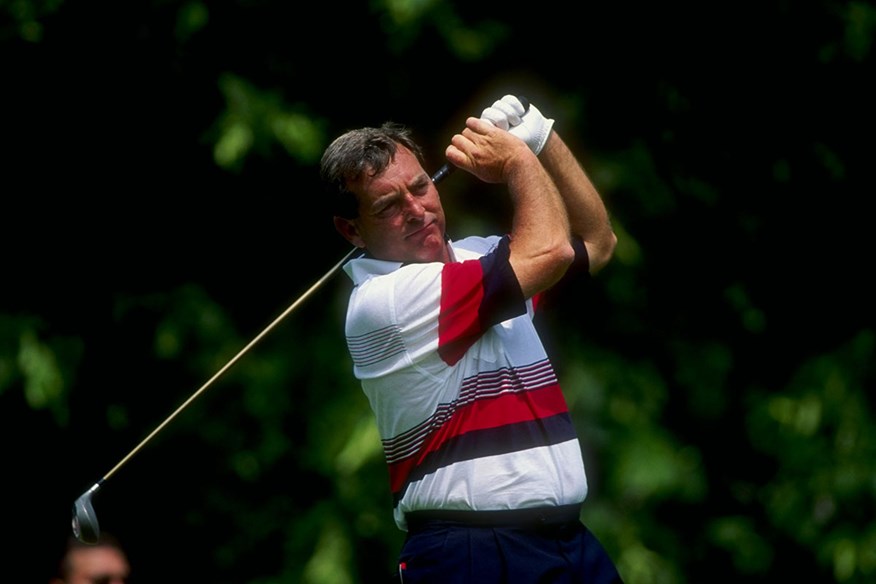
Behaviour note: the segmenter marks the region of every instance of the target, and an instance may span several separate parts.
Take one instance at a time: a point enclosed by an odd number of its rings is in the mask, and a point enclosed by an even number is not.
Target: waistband
[[[406,512],[405,516],[409,532],[419,531],[436,522],[447,523],[471,527],[516,527],[527,528],[552,526],[579,521],[582,503],[577,504],[518,509],[477,511],[473,510],[422,510]]]

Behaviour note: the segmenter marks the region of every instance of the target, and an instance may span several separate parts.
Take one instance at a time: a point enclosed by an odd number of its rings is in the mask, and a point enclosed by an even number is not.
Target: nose
[[[425,209],[424,207],[418,198],[408,193],[405,198],[405,204],[404,209],[407,222],[413,222],[422,220],[425,214]]]

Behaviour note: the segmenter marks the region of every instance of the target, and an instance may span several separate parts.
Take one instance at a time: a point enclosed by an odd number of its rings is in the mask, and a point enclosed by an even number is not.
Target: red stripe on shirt
[[[453,365],[461,359],[465,352],[479,337],[482,333],[479,316],[479,309],[484,295],[482,266],[478,260],[470,260],[466,262],[447,264],[442,271],[442,283],[438,329],[438,352],[444,362]]]
[[[540,389],[520,392],[516,391],[485,399],[480,399],[455,411],[450,419],[427,438],[416,455],[389,466],[391,489],[393,493],[397,492],[404,486],[411,471],[419,465],[427,455],[438,450],[449,440],[469,432],[540,419],[567,412],[568,407],[559,385],[555,384]]]

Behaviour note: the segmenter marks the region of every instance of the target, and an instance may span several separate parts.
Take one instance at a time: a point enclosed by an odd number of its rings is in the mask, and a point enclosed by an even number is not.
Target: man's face
[[[444,237],[445,229],[445,217],[438,192],[434,184],[413,153],[400,145],[393,160],[381,174],[373,177],[366,173],[356,182],[348,186],[357,195],[359,215],[356,219],[335,218],[335,226],[343,236],[356,246],[366,248],[375,258],[394,261],[419,263],[450,261]]]

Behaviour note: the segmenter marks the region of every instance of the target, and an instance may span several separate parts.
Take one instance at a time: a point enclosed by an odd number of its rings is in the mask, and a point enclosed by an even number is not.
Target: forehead
[[[109,567],[113,569],[127,567],[127,563],[126,559],[121,552],[111,547],[102,546],[89,549],[79,549],[71,552],[71,558],[76,568],[84,572],[91,572]]]
[[[416,156],[406,147],[399,145],[394,156],[386,168],[378,174],[372,176],[369,172],[363,173],[355,183],[355,188],[361,192],[367,192],[375,188],[384,188],[389,185],[399,182],[406,184],[414,180],[419,180],[425,172]]]

